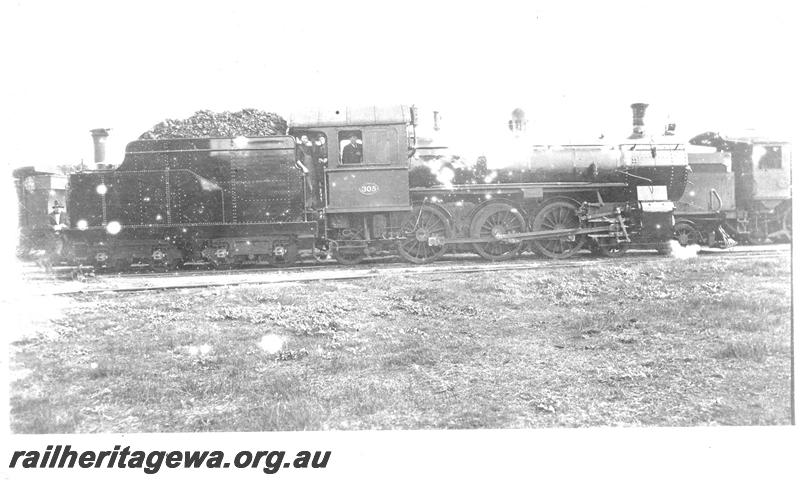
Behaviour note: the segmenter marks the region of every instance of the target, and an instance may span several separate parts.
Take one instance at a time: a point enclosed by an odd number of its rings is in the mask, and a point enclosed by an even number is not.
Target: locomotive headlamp
[[[79,220],[76,225],[77,228],[82,231],[87,229],[88,227],[88,222],[85,220]]]
[[[107,192],[107,187],[105,184],[101,184],[96,187],[96,192],[100,195],[105,195]]]
[[[118,234],[121,230],[121,224],[116,221],[112,221],[107,224],[106,229],[106,230],[110,235],[114,235]]]

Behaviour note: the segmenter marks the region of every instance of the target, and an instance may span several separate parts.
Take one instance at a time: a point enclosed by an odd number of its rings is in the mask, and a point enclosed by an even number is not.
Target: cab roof
[[[411,122],[410,107],[402,105],[392,106],[351,107],[307,110],[296,113],[289,117],[289,128],[338,127],[377,125],[406,124]]]

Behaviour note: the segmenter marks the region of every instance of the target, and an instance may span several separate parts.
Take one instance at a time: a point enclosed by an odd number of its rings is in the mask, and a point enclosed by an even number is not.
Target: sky
[[[737,132],[753,128],[768,134],[786,136],[796,100],[790,55],[796,18],[786,4],[765,2],[459,2],[412,1],[394,2],[194,2],[138,0],[134,2],[6,0],[0,5],[0,38],[2,42],[4,162],[8,168],[32,164],[42,167],[93,160],[90,128],[111,128],[107,162],[120,163],[126,144],[165,118],[184,118],[201,109],[220,111],[252,107],[287,115],[296,109],[414,103],[426,117],[433,109],[442,112],[442,140],[454,149],[473,153],[502,142],[512,108],[525,109],[531,141],[546,143],[584,142],[601,134],[623,136],[630,132],[632,102],[649,102],[647,124],[655,131],[671,120],[686,138],[703,131]]]

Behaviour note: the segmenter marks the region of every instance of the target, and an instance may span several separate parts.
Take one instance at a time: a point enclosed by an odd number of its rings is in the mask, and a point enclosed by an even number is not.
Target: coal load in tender
[[[187,138],[232,137],[242,136],[253,137],[286,134],[288,126],[286,120],[277,114],[254,109],[244,109],[237,112],[227,112],[217,113],[207,110],[198,111],[190,117],[183,120],[167,119],[156,125],[150,130],[142,134],[139,138],[143,140],[154,139]]]

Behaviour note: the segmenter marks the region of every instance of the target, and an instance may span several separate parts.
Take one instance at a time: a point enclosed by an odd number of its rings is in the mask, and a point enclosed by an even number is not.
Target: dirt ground
[[[16,433],[240,431],[347,429],[496,428],[608,426],[776,425],[790,423],[791,305],[789,256],[785,252],[766,262],[718,258],[627,260],[615,265],[450,275],[390,276],[344,282],[314,282],[64,296],[48,301],[55,310],[43,323],[15,338],[11,348],[11,426]]]

